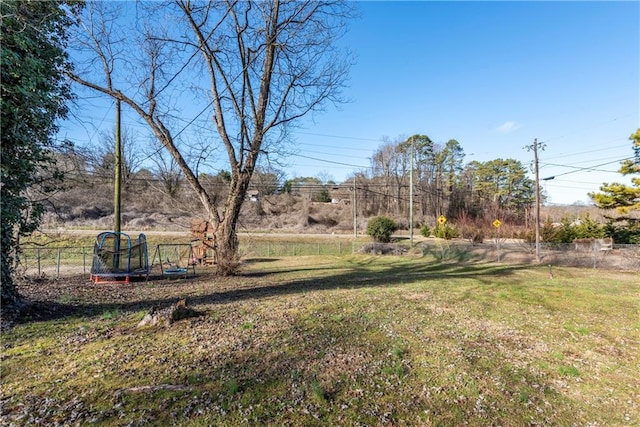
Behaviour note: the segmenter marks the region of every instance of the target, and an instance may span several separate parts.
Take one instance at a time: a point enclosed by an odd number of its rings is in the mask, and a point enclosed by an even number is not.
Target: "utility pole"
[[[120,100],[116,100],[116,114],[115,137],[115,173],[114,196],[114,231],[118,234],[121,230],[121,192],[122,170],[122,155],[121,132],[121,104]]]
[[[414,238],[413,233],[414,235],[414,230],[413,226],[414,222],[414,209],[413,202],[414,204],[413,185],[413,180],[414,158],[414,144],[412,138],[410,149],[410,182],[409,187],[410,194],[409,207],[410,213],[409,218],[410,240],[410,247],[413,248]]]
[[[354,237],[356,238],[358,237],[357,228],[357,203],[356,182],[356,178],[354,174],[353,181],[353,217]]]
[[[535,138],[533,144],[525,147],[529,151],[533,151],[534,155],[534,163],[535,185],[535,248],[536,262],[540,263],[540,196],[539,175],[539,171],[538,150],[540,149],[544,150],[545,147],[543,143],[538,143]]]

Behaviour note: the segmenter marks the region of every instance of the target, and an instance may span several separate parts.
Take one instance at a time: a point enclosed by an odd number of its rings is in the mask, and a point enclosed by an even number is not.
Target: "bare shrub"
[[[296,215],[297,221],[296,228],[300,229],[305,227],[309,225],[309,221],[310,215],[309,217],[311,207],[311,203],[307,198],[303,198],[299,208]]]
[[[279,229],[283,228],[284,224],[284,221],[282,216],[272,216],[267,223],[267,227],[270,229]]]
[[[498,236],[504,238],[510,238],[514,239],[525,238],[529,231],[524,227],[520,226],[507,222],[503,222],[501,226],[497,229],[492,225],[487,227],[487,229],[491,229],[490,236],[494,237]],[[530,233],[533,234],[533,230],[530,230]]]
[[[280,196],[270,196],[262,198],[262,208],[266,216],[267,215],[279,215],[287,211],[287,206],[289,203],[293,203],[289,195],[284,195]]]
[[[333,227],[339,223],[336,219],[330,217],[325,214],[321,214],[313,217],[310,217],[309,222],[311,224],[317,224],[322,225],[329,228]]]
[[[402,217],[396,218],[398,217],[392,217],[396,224],[398,229],[401,230],[407,230],[410,228],[409,225],[409,220],[406,218]]]
[[[142,230],[148,229],[154,227],[156,224],[154,220],[152,218],[148,217],[142,217],[144,218],[137,217],[139,218],[134,218],[131,220],[127,222],[127,227],[135,229]]]
[[[370,243],[363,246],[357,252],[363,254],[384,255],[401,255],[405,254],[408,250],[404,247],[396,244],[373,242],[375,243]]]
[[[109,214],[110,212],[97,206],[85,206],[77,206],[71,210],[71,219],[75,219],[94,220],[101,218]]]
[[[477,221],[472,218],[468,215],[463,213],[456,218],[456,227],[460,237],[468,241],[472,244],[478,243],[482,243],[485,237],[484,226],[481,221]]]
[[[336,231],[348,231],[353,230],[353,219],[343,219],[332,228]]]

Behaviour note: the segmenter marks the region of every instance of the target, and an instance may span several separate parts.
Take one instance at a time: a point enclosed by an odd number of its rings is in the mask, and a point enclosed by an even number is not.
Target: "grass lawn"
[[[635,273],[556,267],[551,278],[547,267],[470,263],[440,263],[426,258],[357,256],[337,257],[299,257],[249,259],[239,277],[219,278],[203,273],[188,279],[168,279],[124,285],[90,283],[86,277],[20,285],[20,292],[43,303],[44,315],[22,320],[2,335],[0,421],[6,425],[307,425],[520,426],[525,425],[640,426],[640,277]],[[201,314],[166,326],[136,327],[152,306],[167,307],[181,299]]]

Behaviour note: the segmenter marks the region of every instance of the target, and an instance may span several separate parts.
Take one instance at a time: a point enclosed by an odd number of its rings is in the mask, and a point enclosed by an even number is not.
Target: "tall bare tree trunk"
[[[239,251],[238,253],[239,242],[236,229],[237,225],[231,215],[218,224],[215,234],[216,243],[215,258],[218,274],[225,275],[236,273],[240,260]]]
[[[216,243],[215,259],[217,267],[218,274],[225,275],[232,274],[237,271],[238,266],[240,262],[240,255],[238,251],[239,243],[237,232],[237,222],[249,182],[251,178],[250,173],[240,174],[234,181],[232,178],[231,188],[224,209],[224,217],[220,218],[215,218],[213,223],[215,228],[214,234]]]
[[[344,20],[351,15],[351,6],[345,2],[322,1],[218,2],[194,2],[187,0],[176,0],[160,8],[153,6],[138,9],[143,23],[126,32],[119,18],[124,6],[103,2],[89,2],[86,33],[79,41],[80,48],[91,50],[94,57],[81,67],[84,76],[72,73],[71,78],[81,85],[96,90],[124,103],[146,122],[156,138],[171,156],[196,194],[213,229],[216,247],[215,258],[219,274],[234,274],[239,264],[237,222],[250,180],[261,156],[270,153],[278,157],[280,145],[286,143],[287,127],[307,114],[322,109],[325,102],[341,102],[339,95],[350,63],[339,55],[334,43],[345,31]],[[212,126],[204,132],[211,140],[211,146],[218,144],[226,155],[231,176],[228,195],[222,208],[218,203],[222,197],[203,181],[197,168],[215,159],[214,150],[196,150],[192,141],[204,136],[190,126],[207,111],[211,114]],[[172,95],[189,87],[199,93],[208,93],[206,108],[185,126],[176,127],[175,110],[183,104]],[[156,23],[159,16],[163,19],[174,17],[178,28]],[[204,69],[210,75],[206,86],[201,74]],[[132,36],[138,35],[136,45],[128,42]],[[104,83],[97,76],[104,72]],[[199,151],[194,162],[194,151]]]

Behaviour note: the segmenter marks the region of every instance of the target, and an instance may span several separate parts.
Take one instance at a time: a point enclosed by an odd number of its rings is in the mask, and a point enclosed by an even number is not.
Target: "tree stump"
[[[179,301],[175,304],[169,307],[164,308],[154,307],[150,310],[138,324],[137,327],[153,326],[160,325],[165,326],[169,326],[173,323],[182,319],[199,316],[201,313],[188,307],[185,299]]]

